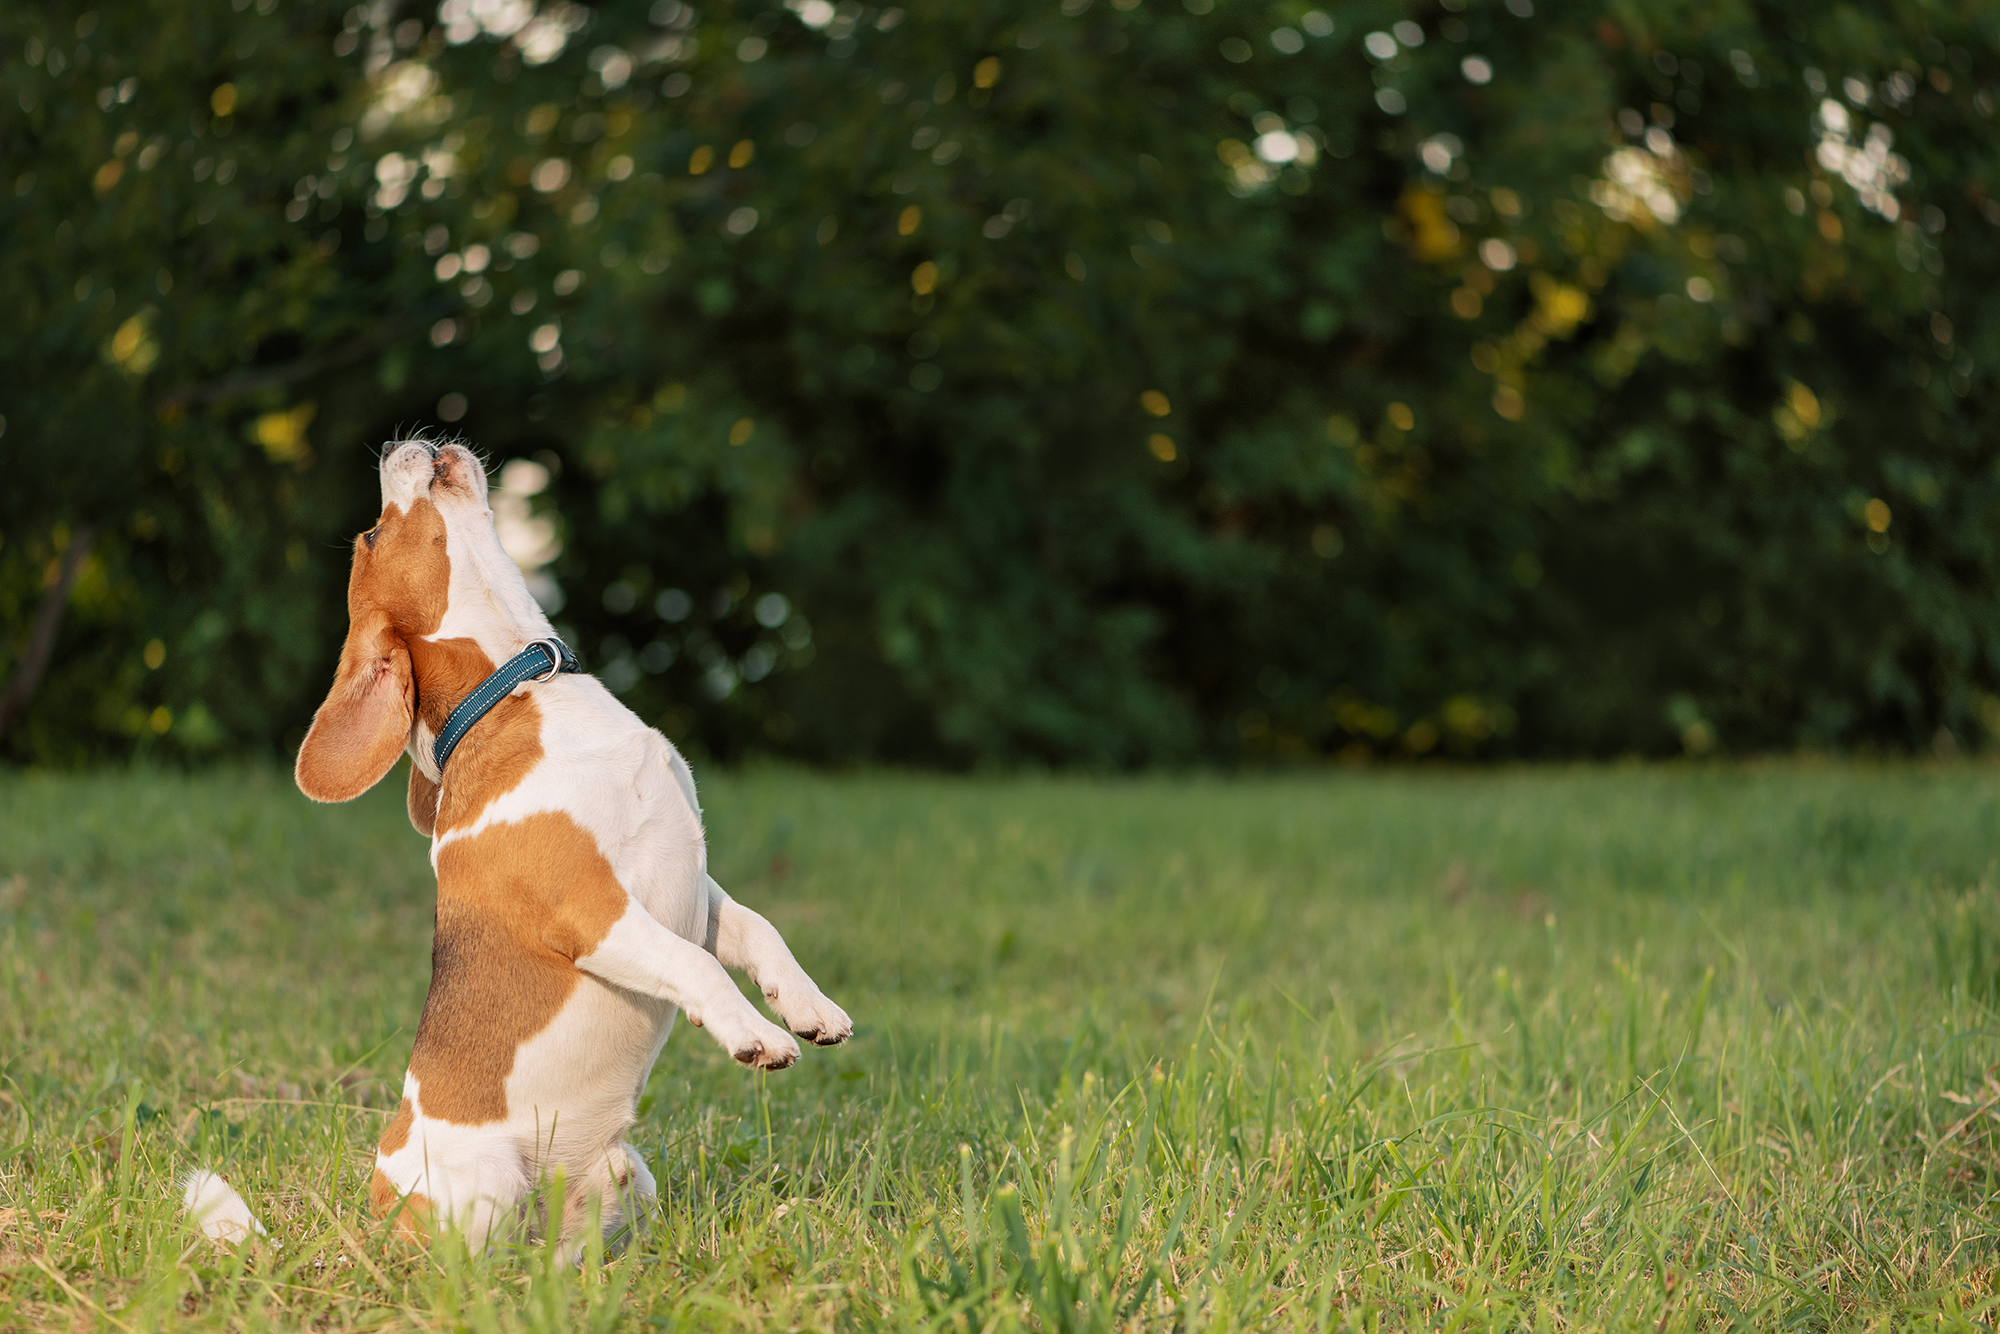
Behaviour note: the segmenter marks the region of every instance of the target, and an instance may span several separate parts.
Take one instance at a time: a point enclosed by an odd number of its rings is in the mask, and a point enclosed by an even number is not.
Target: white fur
[[[741,1061],[761,1068],[783,1067],[799,1056],[794,1038],[759,1015],[725,972],[725,965],[747,971],[788,1027],[828,1045],[851,1035],[847,1014],[822,994],[766,920],[734,903],[706,873],[705,840],[691,772],[671,743],[640,720],[592,676],[571,675],[519,686],[539,705],[543,758],[516,788],[490,804],[472,825],[433,838],[432,864],[446,844],[542,812],[563,812],[589,831],[629,897],[624,915],[591,953],[575,961],[583,977],[556,1020],[521,1046],[506,1085],[507,1117],[485,1126],[454,1125],[424,1115],[418,1081],[406,1075],[405,1095],[417,1111],[407,1145],[376,1163],[400,1194],[422,1193],[435,1224],[459,1227],[476,1244],[542,1226],[529,1210],[529,1192],[559,1170],[567,1186],[563,1234],[573,1239],[592,1201],[607,1236],[642,1212],[655,1194],[652,1176],[623,1139],[644,1083],[680,1009]],[[482,467],[463,447],[410,442],[389,450],[380,468],[384,503],[405,507],[427,494],[445,519],[451,571],[448,608],[432,639],[471,638],[497,666],[553,630],[494,531]],[[427,727],[416,725],[407,748],[418,767],[437,782]]]
[[[232,1245],[238,1244],[254,1235],[266,1235],[264,1227],[252,1214],[243,1198],[222,1176],[206,1169],[194,1169],[183,1180],[183,1205],[205,1237]]]

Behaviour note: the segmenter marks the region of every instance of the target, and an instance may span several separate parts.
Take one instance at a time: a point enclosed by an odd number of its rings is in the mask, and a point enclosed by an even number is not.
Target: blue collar
[[[583,670],[574,655],[560,639],[553,636],[533,642],[480,683],[448,716],[432,747],[435,766],[441,778],[447,760],[472,727],[521,683],[528,680],[546,681],[558,673],[579,673]]]

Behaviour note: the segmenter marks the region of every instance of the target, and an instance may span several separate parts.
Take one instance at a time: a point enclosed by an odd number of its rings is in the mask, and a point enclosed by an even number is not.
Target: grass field
[[[660,1178],[662,1210],[632,1251],[575,1272],[536,1250],[470,1258],[447,1242],[425,1253],[379,1236],[365,1209],[367,1171],[428,983],[432,882],[394,781],[347,808],[311,808],[280,773],[0,778],[0,1328],[894,1329],[1986,1327],[2000,1304],[2000,1024],[2000,769],[1797,764],[1112,781],[730,775],[704,786],[717,878],[780,925],[808,969],[858,1020],[856,1040],[768,1078],[736,1069],[703,1034],[678,1028],[649,1085],[634,1138]],[[199,1162],[228,1170],[274,1235],[238,1254],[193,1237],[170,1201],[175,1174]]]

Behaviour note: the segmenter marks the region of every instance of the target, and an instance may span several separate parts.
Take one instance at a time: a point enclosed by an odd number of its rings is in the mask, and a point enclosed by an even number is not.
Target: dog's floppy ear
[[[295,770],[297,785],[306,796],[321,802],[346,802],[368,790],[386,774],[406,746],[413,721],[414,690],[409,650],[384,613],[374,610],[350,625],[336,677],[300,749]]]

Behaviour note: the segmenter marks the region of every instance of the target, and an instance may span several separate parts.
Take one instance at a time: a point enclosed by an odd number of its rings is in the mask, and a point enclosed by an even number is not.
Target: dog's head
[[[409,742],[418,717],[418,681],[438,674],[413,668],[413,658],[450,656],[475,682],[529,639],[550,633],[519,572],[500,545],[487,502],[488,483],[481,462],[464,446],[417,440],[391,445],[380,465],[382,511],[374,526],[355,538],[348,594],[349,628],[335,680],[301,747],[294,772],[301,791],[317,801],[349,801],[383,778]]]

